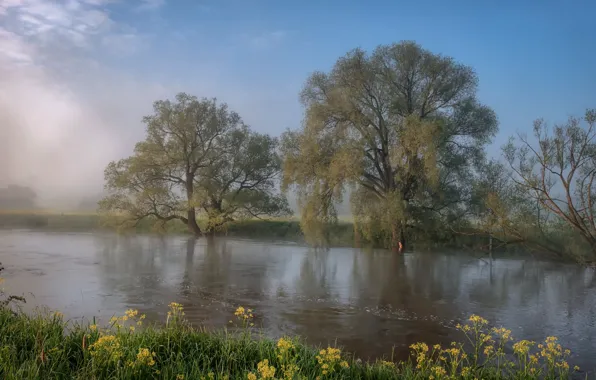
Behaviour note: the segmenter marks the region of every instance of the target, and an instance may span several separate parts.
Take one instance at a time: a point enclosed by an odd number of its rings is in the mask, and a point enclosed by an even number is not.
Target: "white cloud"
[[[153,100],[172,94],[159,84],[140,81],[129,75],[107,67],[91,57],[104,54],[134,53],[144,39],[132,27],[116,22],[107,9],[111,0],[0,0],[0,186],[12,183],[33,186],[43,201],[65,199],[75,205],[81,197],[94,195],[102,189],[104,168],[109,161],[129,154],[134,142],[141,138],[144,129],[140,122],[141,116],[149,111]]]

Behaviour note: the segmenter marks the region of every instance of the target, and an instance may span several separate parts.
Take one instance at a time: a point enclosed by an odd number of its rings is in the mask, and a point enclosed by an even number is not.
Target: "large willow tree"
[[[339,59],[329,73],[315,72],[308,79],[300,98],[306,110],[302,130],[286,132],[283,137],[284,173],[283,183],[286,189],[293,187],[297,191],[304,232],[314,240],[320,238],[325,226],[338,220],[334,205],[341,201],[344,190],[351,188],[351,203],[357,229],[369,238],[381,236],[389,247],[405,247],[408,232],[413,228],[434,228],[439,223],[449,223],[463,214],[470,195],[470,180],[476,164],[484,159],[484,147],[497,132],[497,120],[493,111],[476,100],[477,78],[472,68],[458,63],[451,58],[431,53],[411,41],[385,46],[380,46],[370,55],[357,48]]]
[[[109,163],[105,171],[105,186],[109,195],[99,202],[101,211],[118,214],[123,217],[125,225],[136,225],[139,221],[149,218],[160,224],[173,220],[181,221],[197,236],[204,232],[197,221],[199,215],[206,219],[205,231],[211,234],[236,218],[284,215],[290,212],[286,199],[278,191],[277,179],[281,169],[281,160],[277,152],[278,140],[269,136],[253,132],[243,122],[239,115],[229,109],[226,103],[217,103],[215,99],[200,99],[181,92],[174,101],[162,100],[154,102],[153,113],[143,119],[147,127],[146,139],[136,144],[133,156]]]

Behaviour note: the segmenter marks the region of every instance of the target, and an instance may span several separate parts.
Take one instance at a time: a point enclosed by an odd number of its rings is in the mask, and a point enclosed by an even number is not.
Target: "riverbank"
[[[115,230],[116,223],[105,219],[94,213],[65,213],[34,211],[0,211],[0,228],[22,228],[46,231],[87,232],[102,230]],[[296,218],[273,218],[269,219],[260,219],[240,220],[229,223],[226,229],[217,234],[231,237],[250,238],[268,240],[281,240],[299,243],[304,243],[305,239],[300,227],[300,221]],[[439,249],[450,249],[482,251],[487,249],[488,245],[487,239],[481,236],[469,235],[459,235],[450,230],[439,231],[432,236],[411,236],[409,243],[409,249],[420,250]],[[336,247],[373,246],[379,247],[379,242],[365,240],[354,233],[354,226],[350,219],[342,218],[339,223],[330,227],[328,235],[329,245]],[[147,219],[142,221],[135,228],[120,232],[133,233],[144,233],[189,234],[187,227],[178,221],[171,221],[165,224],[162,229],[156,229],[154,220]],[[494,251],[512,253],[519,253],[515,247],[508,246]]]
[[[212,379],[441,379],[451,378],[472,379],[539,379],[564,379],[578,373],[579,368],[571,368],[567,360],[571,353],[563,348],[554,337],[550,337],[540,344],[523,340],[514,342],[509,330],[502,328],[489,328],[486,319],[472,315],[468,322],[459,328],[468,339],[470,349],[466,352],[463,344],[454,343],[449,347],[429,347],[422,342],[411,346],[412,356],[409,362],[395,363],[389,358],[371,363],[363,362],[343,352],[338,347],[312,348],[302,343],[299,339],[284,337],[276,341],[265,339],[254,329],[252,310],[238,307],[230,322],[230,328],[214,332],[193,328],[185,321],[183,305],[172,302],[164,326],[145,326],[145,317],[136,310],[127,310],[125,314],[111,319],[109,326],[101,327],[93,323],[75,324],[66,322],[60,313],[47,311],[29,315],[0,308],[0,376],[5,379],[67,378],[80,379]],[[505,354],[505,347],[513,345],[513,356]]]

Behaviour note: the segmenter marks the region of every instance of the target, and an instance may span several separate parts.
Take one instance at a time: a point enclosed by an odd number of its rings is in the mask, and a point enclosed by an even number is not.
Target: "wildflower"
[[[434,350],[441,350],[441,345],[437,344],[436,343],[433,347]]]
[[[253,318],[254,317],[252,311],[252,309],[245,309],[244,307],[240,306],[236,309],[234,315],[240,319],[247,321]]]
[[[395,363],[388,361],[381,360],[380,362],[379,362],[382,367],[393,368],[395,368]]]
[[[99,338],[96,342],[92,344],[89,348],[93,357],[100,357],[110,361],[118,361],[122,355],[122,353],[120,350],[120,345],[119,341],[117,337],[113,335],[106,335]]]
[[[58,311],[57,311],[53,313],[54,317],[59,318],[63,318],[64,314]]]
[[[518,354],[519,355],[528,355],[530,348],[536,343],[531,341],[526,340],[522,340],[520,341],[515,343],[513,346],[514,353]]]
[[[283,354],[288,351],[295,347],[294,346],[290,340],[284,338],[280,338],[277,343],[277,348],[280,353]]]
[[[97,325],[95,324],[91,324],[89,327],[90,330],[92,331],[96,331],[97,329]]]
[[[298,371],[299,369],[297,365],[295,364],[288,364],[286,365],[282,365],[281,368],[282,371],[285,379],[293,379],[295,375]]]
[[[501,340],[506,341],[510,340],[512,331],[504,328],[493,328],[493,332],[498,336],[499,336]]]
[[[257,364],[257,369],[260,374],[262,379],[273,379],[275,375],[276,370],[274,366],[269,366],[269,362],[267,358]]]
[[[247,380],[257,380],[257,376],[254,373],[250,372],[247,375]]]
[[[177,374],[176,379],[177,380],[184,380],[185,376],[182,374]]]
[[[129,328],[131,332],[134,332],[135,330],[135,326],[130,326]]]
[[[471,315],[469,319],[469,321],[475,324],[480,325],[484,325],[488,324],[488,321],[485,319],[479,316],[475,315]]]
[[[444,376],[447,372],[446,371],[443,367],[439,366],[435,366],[431,368],[432,371],[435,376],[440,377]]]
[[[576,365],[576,367],[575,365],[573,369],[575,370],[573,371],[579,371],[580,369],[580,367]]]
[[[344,368],[349,368],[349,365],[347,361],[342,361],[340,364],[341,367]]]
[[[138,314],[138,310],[128,309],[130,310],[126,310],[125,315],[126,316],[131,319],[137,316]]]

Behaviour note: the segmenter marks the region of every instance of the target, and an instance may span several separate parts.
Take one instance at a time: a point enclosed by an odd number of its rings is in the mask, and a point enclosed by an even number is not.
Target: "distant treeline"
[[[0,189],[0,210],[34,210],[38,208],[36,203],[37,195],[35,191],[29,187],[12,184]]]

